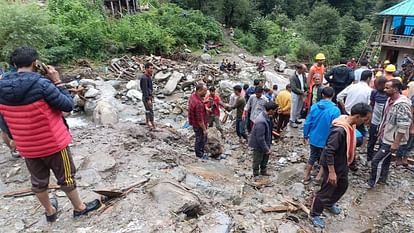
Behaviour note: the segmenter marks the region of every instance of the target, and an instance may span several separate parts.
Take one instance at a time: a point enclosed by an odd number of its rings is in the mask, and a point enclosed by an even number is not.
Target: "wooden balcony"
[[[414,37],[412,36],[399,35],[389,34],[383,34],[381,38],[382,38],[381,43],[382,46],[396,47],[401,48],[414,49]]]

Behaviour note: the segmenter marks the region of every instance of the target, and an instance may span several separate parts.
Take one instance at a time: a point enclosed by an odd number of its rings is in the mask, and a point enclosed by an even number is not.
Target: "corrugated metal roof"
[[[383,15],[400,16],[414,16],[414,0],[406,0],[402,2],[389,8],[379,13],[379,15]]]

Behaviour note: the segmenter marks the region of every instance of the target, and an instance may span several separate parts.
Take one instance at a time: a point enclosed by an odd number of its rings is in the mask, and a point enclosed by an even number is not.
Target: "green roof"
[[[405,0],[396,5],[393,6],[379,13],[379,15],[401,16],[414,16],[414,0]]]

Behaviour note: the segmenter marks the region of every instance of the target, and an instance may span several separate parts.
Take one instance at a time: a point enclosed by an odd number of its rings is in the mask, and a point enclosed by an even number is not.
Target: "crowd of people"
[[[325,55],[320,53],[315,56],[316,63],[309,70],[305,64],[297,64],[288,84],[279,93],[277,84],[267,89],[262,81],[254,80],[253,85],[236,85],[229,105],[218,102],[217,108],[221,107],[229,111],[237,108],[236,131],[241,143],[246,143],[253,149],[252,172],[254,179],[264,176],[270,176],[267,166],[272,151],[271,147],[273,138],[282,136],[288,125],[293,129],[298,128],[302,123],[304,143],[310,147],[309,158],[304,170],[303,184],[307,185],[312,182],[311,169],[319,169],[313,182],[322,186],[316,194],[311,209],[310,219],[315,226],[324,227],[325,223],[320,216],[323,210],[327,209],[338,215],[342,210],[336,203],[345,193],[348,186],[348,172],[357,170],[359,158],[356,147],[367,147],[366,166],[370,166],[371,172],[367,176],[367,188],[373,188],[380,183],[386,185],[392,156],[396,156],[398,167],[408,167],[408,157],[413,145],[414,136],[413,117],[414,103],[413,60],[407,55],[404,59],[401,70],[397,70],[395,65],[386,60],[383,64],[370,67],[367,59],[363,59],[358,62],[354,59],[341,59],[339,64],[332,67],[328,72],[325,68]],[[208,102],[202,102],[208,87],[204,84],[199,84],[189,102],[189,120],[196,134],[196,156],[204,159],[209,158],[203,148],[207,135]],[[304,118],[305,122],[300,121]]]
[[[310,154],[304,170],[303,183],[307,186],[312,180],[311,171],[315,169],[319,170],[313,182],[322,186],[315,196],[311,208],[310,219],[315,226],[324,227],[325,223],[320,216],[323,210],[327,209],[336,215],[342,211],[337,203],[347,190],[348,184],[348,172],[359,168],[356,147],[366,146],[367,152],[366,159],[371,170],[367,177],[367,188],[373,188],[379,184],[386,184],[393,154],[397,159],[396,166],[401,167],[408,167],[408,156],[414,144],[414,128],[413,124],[414,94],[413,60],[406,55],[399,72],[397,66],[386,61],[381,65],[370,66],[367,60],[363,59],[358,63],[353,59],[349,62],[344,59],[337,65],[326,71],[324,53],[316,54],[316,62],[309,70],[305,64],[297,64],[288,84],[279,91],[277,84],[267,88],[261,80],[254,80],[253,85],[235,85],[228,104],[222,101],[214,86],[207,87],[205,83],[197,83],[188,103],[188,121],[195,133],[195,156],[201,159],[210,159],[205,147],[208,137],[208,128],[215,126],[224,140],[225,135],[220,119],[221,110],[236,111],[235,130],[240,142],[252,148],[252,174],[254,179],[272,175],[267,166],[272,153],[272,142],[275,137],[282,137],[288,126],[293,130],[303,123],[303,136],[304,144],[309,146]],[[38,61],[38,53],[32,48],[23,47],[15,50],[11,55],[10,64],[16,69],[2,75],[0,82],[0,126],[3,138],[10,148],[17,150],[24,159],[31,176],[32,189],[45,211],[45,215],[48,222],[56,221],[58,209],[57,197],[50,197],[47,191],[51,169],[59,184],[73,205],[73,217],[79,217],[99,208],[101,204],[98,199],[86,204],[82,201],[76,188],[75,169],[69,147],[71,137],[63,113],[73,110],[73,100],[55,69]],[[153,64],[147,63],[140,81],[147,125],[150,130],[156,130],[153,107]],[[43,70],[43,76],[38,73],[38,68]],[[305,118],[304,122],[299,120]]]

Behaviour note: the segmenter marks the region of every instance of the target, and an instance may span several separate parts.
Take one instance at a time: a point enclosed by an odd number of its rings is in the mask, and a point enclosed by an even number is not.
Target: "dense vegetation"
[[[398,0],[318,0],[240,0],[236,1],[230,0],[171,0],[182,7],[200,10],[205,14],[214,16],[217,20],[227,25],[237,28],[235,36],[238,43],[252,52],[263,53],[270,55],[286,56],[288,60],[294,60],[311,61],[316,52],[323,52],[327,54],[330,62],[336,62],[342,57],[358,57],[370,34],[374,29],[380,27],[382,19],[374,14],[399,2]]]
[[[324,52],[331,63],[338,61],[340,57],[358,57],[370,33],[381,24],[381,18],[374,14],[398,2],[394,0],[350,0],[346,1],[334,0],[161,0],[149,0],[156,9],[148,12],[118,18],[112,17],[105,11],[102,0],[47,0],[47,7],[39,7],[36,2],[29,4],[25,1],[14,1],[0,0],[0,6],[2,10],[0,29],[0,61],[6,61],[10,51],[17,46],[27,45],[36,47],[49,62],[61,62],[83,57],[94,59],[105,59],[112,55],[127,52],[169,54],[184,46],[200,48],[207,40],[222,40],[221,24],[235,28],[235,42],[254,53],[271,55],[286,56],[289,61],[312,61],[316,52]]]
[[[2,11],[0,29],[0,61],[6,61],[11,50],[17,46],[26,45],[36,47],[49,62],[55,63],[83,57],[94,59],[103,59],[115,54],[128,52],[166,54],[171,53],[183,46],[196,47],[200,48],[206,40],[222,40],[222,32],[221,27],[217,21],[210,17],[203,15],[200,11],[184,10],[175,5],[164,4],[160,5],[153,11],[117,18],[112,17],[103,10],[102,0],[49,0],[47,7],[40,7],[36,4],[19,3],[11,3],[5,0],[0,0],[0,4]]]

